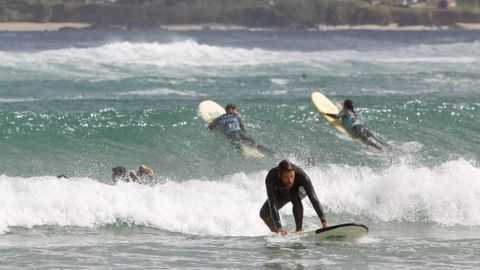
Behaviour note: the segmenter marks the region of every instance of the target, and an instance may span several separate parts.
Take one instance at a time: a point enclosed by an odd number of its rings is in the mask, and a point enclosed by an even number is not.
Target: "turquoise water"
[[[208,31],[186,32],[152,31],[109,31],[99,30],[32,33],[0,33],[0,261],[4,267],[48,269],[66,266],[73,268],[232,268],[315,268],[326,267],[338,269],[475,268],[480,262],[475,254],[480,246],[480,119],[480,44],[478,31],[445,30],[408,32],[372,31]],[[311,177],[330,224],[356,222],[370,226],[370,235],[357,243],[320,243],[294,237],[285,239],[270,235],[257,214],[265,199],[264,180],[267,171],[285,157],[305,168]],[[276,151],[274,156],[259,160],[237,158],[229,145],[208,131],[197,114],[198,102],[210,98],[224,105],[233,102],[239,105],[248,133],[259,142]],[[380,153],[339,134],[324,121],[311,104],[310,93],[320,90],[338,104],[347,98],[352,99],[365,124],[391,147]],[[146,186],[122,183],[113,186],[110,179],[111,168],[119,165],[135,170],[143,162],[158,172],[156,178]],[[314,229],[320,224],[310,204],[305,205],[305,227]],[[289,230],[294,228],[289,205],[281,212]],[[69,175],[68,179],[56,179],[59,174]]]

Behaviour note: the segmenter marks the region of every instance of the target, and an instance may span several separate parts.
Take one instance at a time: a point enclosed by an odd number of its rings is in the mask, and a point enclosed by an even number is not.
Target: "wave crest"
[[[266,198],[264,184],[265,170],[247,175],[243,173],[227,176],[223,179],[205,180],[168,181],[162,185],[147,186],[125,183],[114,185],[104,184],[88,178],[58,179],[51,177],[34,177],[28,178],[0,176],[0,206],[0,232],[5,232],[12,226],[30,227],[44,225],[93,227],[115,223],[119,221],[149,226],[182,233],[237,236],[244,235],[264,235],[267,231],[257,214]],[[480,193],[479,168],[464,160],[448,161],[435,168],[420,167],[414,168],[400,164],[375,173],[371,168],[330,165],[324,168],[310,168],[306,170],[311,177],[320,200],[326,209],[327,216],[335,214],[340,222],[351,222],[342,218],[366,218],[383,222],[432,222],[448,226],[458,225],[469,226],[480,226]],[[305,217],[316,221],[316,215],[310,204],[306,202]],[[288,222],[292,222],[291,209],[289,205],[280,211]]]

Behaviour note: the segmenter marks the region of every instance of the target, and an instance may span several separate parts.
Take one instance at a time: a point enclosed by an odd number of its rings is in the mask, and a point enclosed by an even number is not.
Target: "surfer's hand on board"
[[[328,226],[328,222],[324,219],[325,220],[321,220],[322,226],[323,228],[327,228]]]
[[[277,227],[277,233],[281,233],[282,236],[284,236],[288,235],[288,233],[283,227],[279,227],[278,229]]]

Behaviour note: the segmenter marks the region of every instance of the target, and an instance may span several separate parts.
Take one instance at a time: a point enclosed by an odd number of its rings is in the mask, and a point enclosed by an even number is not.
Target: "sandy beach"
[[[396,24],[392,24],[384,26],[380,25],[340,25],[336,26],[328,25],[317,25],[315,28],[307,29],[312,31],[319,30],[367,30],[390,31],[416,31],[438,29],[450,29],[448,28],[475,30],[480,30],[480,23],[457,23],[453,26],[429,26],[423,25],[399,26]],[[92,25],[87,23],[71,23],[67,22],[63,23],[44,23],[22,22],[13,22],[11,23],[0,23],[0,32],[9,31],[13,32],[24,31],[57,31],[63,29],[87,29],[92,27]],[[253,28],[232,24],[206,23],[202,24],[182,24],[162,25],[158,29],[173,31],[186,31],[211,30],[248,30]],[[122,29],[126,29],[126,27],[115,26],[117,28]]]
[[[437,29],[450,29],[452,28],[457,29],[480,30],[480,23],[457,23],[452,26],[433,26],[423,25],[401,26],[396,25],[398,24],[382,25],[376,25],[372,24],[364,25],[340,25],[336,26],[320,24],[315,28],[307,29],[312,31],[319,30],[367,30],[390,31],[417,31]],[[178,31],[212,30],[247,30],[260,29],[258,28],[251,28],[246,26],[231,24],[207,23],[202,24],[181,24],[163,25],[159,28],[163,30]]]
[[[403,26],[399,26],[396,24],[384,25],[386,26],[378,25],[340,25],[336,26],[326,25],[317,25],[317,28],[312,30],[368,30],[391,31],[417,31],[437,29],[459,29],[476,30],[480,30],[480,24],[474,23],[457,23],[452,26],[433,26],[421,25]]]
[[[367,30],[390,31],[417,31],[437,29],[451,29],[449,28],[459,29],[480,30],[480,23],[458,23],[452,26],[431,26],[423,25],[401,26],[396,25],[398,24],[382,25],[376,25],[372,24],[364,25],[340,25],[336,26],[319,24],[315,28],[307,29],[312,31],[319,30]],[[214,30],[246,30],[259,29],[257,28],[250,28],[245,26],[230,24],[207,23],[203,24],[184,24],[164,25],[159,28],[163,30],[178,31],[184,31],[207,30],[205,29]]]
[[[91,27],[91,24],[85,23],[44,23],[22,22],[13,22],[11,23],[0,23],[0,31],[10,31],[14,32],[23,31],[57,31],[63,28],[74,29],[83,29]]]
[[[476,30],[480,30],[480,23],[456,23],[456,26],[459,28],[463,29]]]
[[[208,29],[211,30],[246,30],[250,28],[244,26],[232,24],[207,23],[204,24],[186,24],[164,25],[160,27],[160,28],[164,30],[179,31],[204,30]]]

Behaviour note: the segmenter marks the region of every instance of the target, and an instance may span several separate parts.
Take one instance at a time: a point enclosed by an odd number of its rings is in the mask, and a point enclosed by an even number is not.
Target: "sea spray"
[[[200,235],[249,236],[266,234],[266,228],[258,216],[258,211],[266,199],[264,183],[266,170],[254,173],[241,173],[210,180],[191,179],[180,181],[167,181],[163,184],[149,185],[140,185],[132,183],[106,184],[86,178],[58,179],[50,176],[25,178],[4,176],[0,177],[0,204],[4,206],[0,213],[0,227],[4,233],[12,226],[29,227],[45,225],[93,227],[124,222],[134,225],[145,225],[169,231]],[[466,226],[480,226],[480,184],[478,177],[480,169],[470,162],[463,160],[453,160],[432,168],[422,167],[416,168],[403,164],[398,164],[377,172],[369,168],[331,164],[327,166],[307,168],[306,172],[310,175],[318,196],[328,215],[334,215],[339,221],[348,222],[352,216],[358,221],[371,220],[378,222],[392,222],[435,223],[447,226],[461,225]],[[316,214],[305,198],[305,216],[315,223]],[[280,211],[288,223],[292,223],[291,208],[290,204]]]

